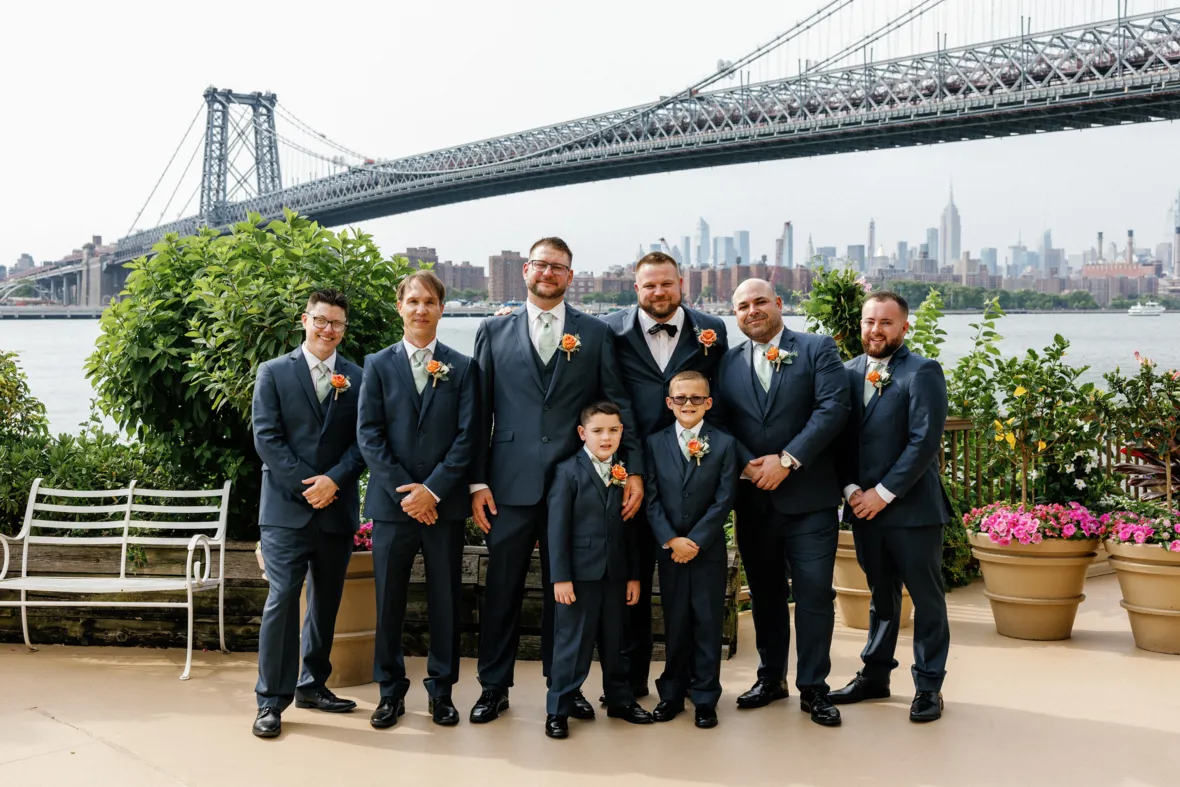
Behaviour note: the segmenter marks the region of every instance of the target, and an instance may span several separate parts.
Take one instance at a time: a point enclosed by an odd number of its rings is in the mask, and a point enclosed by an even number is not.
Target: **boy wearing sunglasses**
[[[733,504],[740,470],[734,438],[703,421],[705,414],[712,406],[709,383],[703,373],[685,370],[671,379],[666,404],[677,420],[674,424],[651,435],[647,441],[647,516],[659,549],[658,571],[666,638],[666,660],[664,672],[656,682],[660,699],[652,715],[657,722],[670,721],[685,709],[684,700],[689,697],[695,707],[695,725],[703,729],[717,726],[716,705],[721,695],[720,670],[727,560],[724,527]]]

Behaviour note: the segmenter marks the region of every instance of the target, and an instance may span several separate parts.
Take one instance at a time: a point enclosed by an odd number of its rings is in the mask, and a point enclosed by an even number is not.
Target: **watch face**
[[[789,457],[783,454],[780,458],[780,465],[785,468],[789,468],[792,467],[792,463]]]

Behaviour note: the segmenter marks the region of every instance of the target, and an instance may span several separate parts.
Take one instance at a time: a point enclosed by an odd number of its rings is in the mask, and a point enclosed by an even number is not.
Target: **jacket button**
[[[544,411],[547,411],[551,408],[547,405],[546,404],[543,408]]]
[[[690,495],[689,494],[688,492],[683,492],[682,497],[686,498]]]
[[[549,438],[547,436],[543,436],[542,438],[542,442],[545,443],[549,442]]]

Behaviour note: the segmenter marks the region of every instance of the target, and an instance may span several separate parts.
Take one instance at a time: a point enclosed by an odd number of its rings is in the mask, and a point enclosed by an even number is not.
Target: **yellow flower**
[[[1010,425],[1011,424],[1015,421],[1015,418],[1013,417],[1009,417],[1011,418],[1007,419],[1006,423]]]
[[[1004,437],[1002,433],[998,432],[995,437],[995,442],[999,442],[1003,441]]]
[[[1019,397],[1023,396],[1027,393],[1027,389],[1022,386],[1018,386],[1014,392],[1014,396]]]
[[[1010,432],[1005,435],[1005,438],[1011,448],[1014,448],[1016,443],[1016,436]]]
[[[1001,423],[998,419],[994,421],[994,425],[997,430],[1002,430],[1002,425]]]
[[[1038,451],[1043,451],[1047,446],[1046,442],[1044,441],[1038,441]]]

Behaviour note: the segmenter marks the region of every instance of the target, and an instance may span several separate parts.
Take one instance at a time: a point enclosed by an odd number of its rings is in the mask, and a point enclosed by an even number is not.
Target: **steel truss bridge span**
[[[1180,8],[1002,40],[712,92],[687,92],[658,102],[419,155],[350,168],[347,172],[230,204],[221,220],[226,224],[244,220],[250,212],[277,219],[285,206],[332,226],[497,195],[614,178],[730,164],[1145,122],[1180,117]],[[145,253],[168,233],[191,234],[208,221],[193,216],[121,239],[116,257],[122,262]]]

